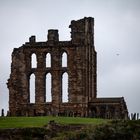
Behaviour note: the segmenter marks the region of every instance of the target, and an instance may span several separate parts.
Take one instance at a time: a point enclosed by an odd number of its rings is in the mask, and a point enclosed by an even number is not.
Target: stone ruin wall
[[[77,21],[72,21],[70,27],[72,31],[71,33],[72,41],[59,41],[58,30],[48,30],[48,40],[44,42],[36,42],[35,36],[32,36],[29,41],[19,48],[15,48],[13,51],[12,56],[11,73],[9,81],[8,80],[9,96],[10,99],[9,104],[10,112],[12,116],[19,115],[25,115],[29,116],[36,115],[58,114],[62,114],[68,110],[73,114],[74,112],[83,116],[87,115],[87,104],[90,99],[96,97],[96,53],[94,48],[93,37],[93,25],[94,20],[91,18],[87,18]],[[51,73],[52,77],[52,102],[47,104],[45,101],[46,96],[45,89],[45,79],[47,73]],[[68,103],[62,103],[62,76],[66,71],[68,74],[68,93],[69,91],[68,99]],[[30,95],[29,90],[30,86],[29,84],[30,76],[33,72],[36,78],[35,85],[35,104],[30,104]],[[36,54],[37,60],[37,68],[32,68],[31,63],[31,58],[32,54]],[[46,56],[47,52],[51,54],[51,68],[46,67]],[[67,67],[62,67],[62,55],[65,51],[67,55]]]
[[[127,118],[128,114],[127,107],[123,97],[117,98],[97,98],[97,76],[96,72],[97,66],[97,60],[96,53],[94,45],[94,19],[90,17],[89,18],[85,18],[75,21],[71,21],[71,25],[69,26],[71,29],[71,41],[59,41],[59,37],[58,30],[48,30],[47,41],[41,42],[36,42],[36,37],[32,35],[29,39],[29,42],[27,42],[20,47],[14,49],[12,55],[11,72],[10,77],[8,81],[9,95],[9,116],[42,116],[51,115],[58,116],[56,115],[67,116],[96,117],[101,118]],[[68,75],[68,102],[62,102],[62,78],[65,71]],[[46,76],[49,72],[52,77],[52,85],[51,89],[52,101],[50,102],[46,102],[47,95],[46,92]],[[33,73],[35,76],[35,103],[30,103],[30,77]],[[65,67],[62,66],[62,57],[63,53],[67,53],[67,66]],[[51,67],[46,67],[46,55],[49,53],[51,56]],[[31,60],[33,54],[36,54],[37,67],[32,67]]]

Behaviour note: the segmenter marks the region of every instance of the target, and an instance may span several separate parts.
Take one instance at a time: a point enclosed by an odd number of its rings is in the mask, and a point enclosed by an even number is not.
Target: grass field
[[[47,124],[51,120],[53,120],[58,123],[63,124],[99,124],[104,123],[108,120],[101,119],[89,118],[71,117],[54,117],[48,116],[46,117],[0,117],[0,129],[5,128],[17,128],[34,127],[42,127]]]

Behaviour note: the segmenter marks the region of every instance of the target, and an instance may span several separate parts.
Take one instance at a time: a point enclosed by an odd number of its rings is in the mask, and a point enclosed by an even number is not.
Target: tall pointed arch
[[[67,67],[67,61],[68,57],[66,52],[65,51],[62,55],[62,67]]]
[[[64,74],[63,72],[62,79],[62,102],[68,102],[68,95],[69,97],[68,88],[68,74],[66,71]]]
[[[34,52],[31,56],[31,68],[36,68],[37,66],[37,61],[36,54]]]
[[[46,102],[52,102],[52,77],[51,73],[47,73],[46,76]]]
[[[52,54],[48,53],[46,55],[46,67],[51,67],[51,55]]]
[[[36,75],[32,74],[30,76],[29,89],[30,87],[29,94],[29,102],[31,103],[35,103],[35,76]]]

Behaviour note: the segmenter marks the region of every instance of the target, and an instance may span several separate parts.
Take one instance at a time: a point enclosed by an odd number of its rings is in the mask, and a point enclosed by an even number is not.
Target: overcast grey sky
[[[47,37],[47,30],[51,28],[55,29],[59,29],[60,40],[70,40],[70,30],[68,27],[71,20],[75,20],[90,16],[95,18],[95,47],[97,52],[98,66],[97,71],[98,75],[98,97],[113,97],[124,96],[125,99],[128,106],[129,112],[140,112],[140,61],[140,4],[140,0],[0,0],[0,111],[2,107],[3,108],[8,109],[8,90],[6,84],[9,77],[10,71],[11,55],[13,48],[17,48],[26,42],[31,35],[36,35],[37,41],[46,41]]]

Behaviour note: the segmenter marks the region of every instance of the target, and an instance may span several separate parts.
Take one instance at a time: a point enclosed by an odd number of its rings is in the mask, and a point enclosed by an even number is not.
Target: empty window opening
[[[30,90],[30,103],[35,103],[35,75],[33,74],[31,74],[30,79],[30,86],[29,84]]]
[[[52,87],[52,77],[50,73],[49,72],[46,76],[46,102],[52,102],[52,89],[51,91]]]
[[[67,67],[67,53],[65,51],[62,55],[62,67]]]
[[[37,67],[37,63],[36,54],[34,52],[31,57],[31,64],[32,68],[36,68]]]
[[[51,57],[50,53],[47,53],[46,58],[46,67],[51,67]]]
[[[65,72],[62,76],[62,102],[68,102],[68,74]]]

